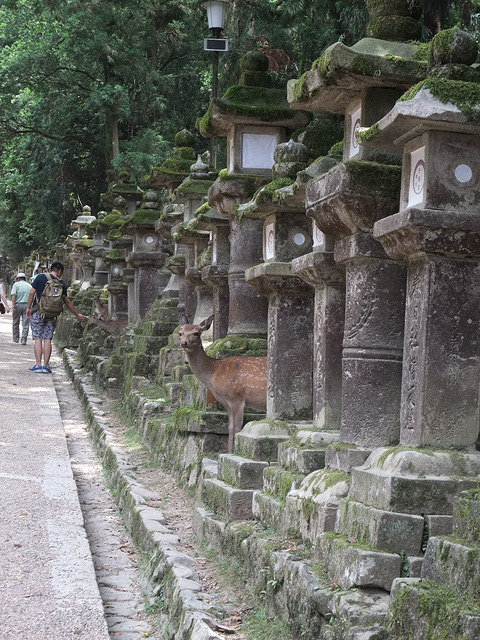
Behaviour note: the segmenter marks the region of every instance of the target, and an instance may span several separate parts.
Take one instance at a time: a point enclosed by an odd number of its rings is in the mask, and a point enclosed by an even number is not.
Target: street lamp
[[[210,51],[214,53],[212,69],[212,98],[217,98],[218,73],[219,53],[228,50],[228,39],[222,38],[222,32],[224,28],[225,16],[225,9],[227,4],[227,0],[209,0],[202,5],[207,11],[208,26],[212,34],[212,38],[204,38],[204,50]],[[215,138],[212,138],[211,148],[212,162],[214,169],[216,166],[216,151]]]

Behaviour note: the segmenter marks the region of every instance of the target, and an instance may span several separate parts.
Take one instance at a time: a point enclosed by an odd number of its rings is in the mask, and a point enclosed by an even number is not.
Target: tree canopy
[[[170,154],[176,132],[185,127],[195,133],[194,122],[208,107],[211,85],[211,54],[203,52],[203,38],[209,35],[204,8],[199,0],[0,0],[0,251],[16,261],[37,247],[48,248],[65,234],[73,217],[86,204],[98,211],[100,194],[112,179],[124,171],[138,184],[144,187],[144,176]],[[230,41],[229,52],[221,55],[220,92],[238,81],[239,58],[249,50],[259,48],[269,56],[280,86],[290,77],[299,77],[328,46],[339,39],[350,45],[365,35],[368,16],[365,0],[229,0],[225,35]],[[478,8],[479,0],[428,0],[431,32],[440,19],[465,25]],[[200,152],[209,144],[196,133]]]

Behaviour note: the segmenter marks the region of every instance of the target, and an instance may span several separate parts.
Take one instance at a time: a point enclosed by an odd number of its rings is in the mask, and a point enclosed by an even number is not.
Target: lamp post
[[[208,26],[213,37],[204,39],[204,49],[213,52],[212,79],[212,99],[217,97],[218,74],[219,52],[228,50],[228,40],[221,37],[224,28],[226,0],[209,0],[203,4],[207,11]],[[216,147],[215,138],[211,139],[211,151],[213,168],[216,168]]]

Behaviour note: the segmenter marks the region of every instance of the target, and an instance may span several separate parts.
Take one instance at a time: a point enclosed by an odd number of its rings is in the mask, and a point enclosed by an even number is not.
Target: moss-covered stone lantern
[[[268,368],[267,417],[275,419],[312,420],[312,360],[313,322],[313,289],[292,272],[291,260],[311,250],[312,246],[311,222],[305,215],[304,204],[292,195],[274,201],[276,192],[293,184],[298,172],[306,168],[309,157],[308,149],[301,143],[291,141],[281,144],[275,149],[273,173],[280,177],[259,190],[252,201],[236,208],[237,214],[263,221],[263,256],[264,262],[246,270],[245,279],[258,293],[268,298]]]
[[[307,212],[326,236],[327,245],[333,249],[336,264],[344,266],[346,271],[345,321],[342,352],[342,411],[340,429],[342,441],[356,445],[345,453],[327,456],[327,463],[346,469],[366,458],[374,447],[393,445],[399,442],[400,387],[403,343],[403,312],[406,273],[403,265],[389,258],[372,233],[374,223],[397,210],[400,184],[400,152],[395,146],[364,145],[356,132],[372,125],[388,112],[403,92],[426,76],[428,47],[405,42],[411,35],[417,16],[409,2],[378,2],[369,2],[371,30],[377,37],[364,39],[351,47],[336,43],[327,49],[308,72],[298,80],[289,82],[288,100],[294,109],[308,109],[315,112],[345,115],[343,162],[307,185]],[[396,24],[399,28],[385,40],[380,24]],[[339,354],[340,346],[333,351]]]
[[[480,374],[480,317],[478,313],[480,294],[480,227],[478,213],[480,194],[480,161],[478,152],[480,100],[480,73],[470,66],[477,59],[477,44],[472,36],[455,28],[437,34],[431,44],[433,66],[429,76],[404,96],[391,111],[365,134],[369,144],[403,146],[402,182],[399,212],[375,224],[374,233],[391,258],[405,260],[408,267],[401,419],[401,443],[407,446],[439,447],[469,450],[473,447],[480,429],[478,405],[478,381]]]
[[[241,221],[235,217],[234,206],[249,200],[258,188],[272,176],[273,156],[276,147],[287,140],[291,131],[308,122],[309,115],[291,110],[287,102],[284,90],[271,88],[271,78],[267,75],[268,58],[257,50],[244,55],[241,61],[241,84],[230,87],[222,98],[213,99],[207,112],[196,124],[200,131],[205,136],[223,137],[227,138],[227,170],[222,170],[209,192],[209,205],[230,220],[230,243],[231,249],[229,279],[230,299],[228,335],[248,334],[264,335],[266,330],[266,300],[256,294],[245,281],[244,270],[259,263],[262,258],[263,221],[244,217]]]
[[[128,263],[134,268],[134,276],[132,290],[129,296],[129,322],[136,322],[144,319],[152,305],[159,296],[161,285],[167,283],[160,280],[159,270],[164,264],[168,254],[162,251],[161,238],[154,228],[161,212],[155,209],[146,208],[138,210],[127,218],[123,231],[131,235],[133,239],[132,251],[129,252],[126,258]]]
[[[175,134],[175,146],[172,157],[165,160],[163,164],[158,167],[153,168],[147,182],[152,188],[163,188],[167,189],[169,195],[190,175],[190,167],[195,160],[196,156],[194,147],[196,143],[193,136],[188,130],[184,129]]]

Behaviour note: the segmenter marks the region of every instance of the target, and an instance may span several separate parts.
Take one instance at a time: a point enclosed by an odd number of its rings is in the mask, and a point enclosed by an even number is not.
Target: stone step
[[[169,377],[174,367],[185,363],[185,355],[183,351],[180,347],[165,347],[160,349],[158,370],[157,374],[159,378]]]
[[[299,532],[302,537],[315,543],[316,537],[326,531],[334,531],[340,499],[346,497],[348,493],[350,477],[345,472],[327,468],[310,473],[306,476],[298,488],[290,491],[286,497],[284,521],[285,530],[291,528]]]
[[[304,637],[309,640],[331,640],[335,637],[351,640],[379,640],[384,634],[380,632],[388,609],[389,593],[380,589],[361,589],[345,591],[330,581],[324,569],[303,558],[300,551],[306,548],[301,544],[292,550],[292,539],[286,536],[282,545],[281,537],[274,534],[271,529],[265,530],[255,522],[231,523],[227,525],[215,519],[202,509],[197,509],[194,516],[194,528],[197,539],[210,541],[216,548],[233,549],[243,566],[248,580],[257,593],[261,591],[269,610],[297,630],[295,637]],[[334,624],[336,636],[332,635]]]
[[[257,420],[251,421],[246,424],[240,433],[236,435],[235,452],[239,455],[249,459],[262,461],[273,462],[278,460],[278,445],[290,439],[289,429],[287,424],[278,420]]]
[[[278,531],[284,531],[284,515],[285,507],[278,500],[259,491],[255,491],[253,497],[252,513],[254,518],[262,523],[266,527]]]
[[[161,348],[166,346],[168,342],[168,336],[159,336],[141,335],[135,335],[134,343],[134,347],[135,351],[149,355],[158,355]]]
[[[218,479],[223,481],[230,485],[240,489],[263,489],[263,477],[264,469],[269,466],[268,462],[255,461],[246,459],[232,454],[220,454],[218,464]]]
[[[422,568],[422,578],[430,579],[438,585],[446,587],[453,590],[460,596],[467,594],[478,602],[480,595],[480,547],[459,543],[458,541],[446,538],[431,537],[428,542]]]
[[[202,495],[203,501],[207,509],[210,510],[214,517],[226,522],[248,520],[252,520],[252,508],[253,490],[243,490],[234,488],[219,479],[206,479],[203,484]]]
[[[287,494],[298,487],[305,476],[301,474],[297,474],[276,466],[270,466],[263,471],[263,492],[279,501],[283,506],[285,503]]]
[[[392,585],[390,610],[387,620],[389,631],[388,636],[389,640],[403,640],[407,638],[421,639],[434,637],[447,639],[478,640],[480,636],[480,613],[478,607],[472,604],[470,598],[459,596],[429,581],[409,578],[397,578]]]
[[[378,588],[390,591],[394,578],[400,577],[401,565],[400,555],[370,550],[348,540],[345,536],[326,532],[317,537],[315,552],[317,559],[325,565],[330,581],[344,589],[350,589],[358,587],[367,588]]]
[[[339,432],[334,432],[316,431],[312,429],[300,428],[295,436],[288,441],[281,443],[278,448],[278,465],[306,475],[314,471],[325,467],[325,459],[327,448],[330,444],[337,442],[339,439]]]
[[[359,543],[364,543],[377,550],[413,556],[417,556],[421,553],[425,521],[423,517],[410,514],[395,513],[374,508],[346,498],[340,501],[339,514],[335,530],[349,538],[355,537]]]
[[[175,425],[178,430],[193,433],[211,433],[224,435],[228,436],[228,417],[225,412],[209,411],[200,410],[193,406],[190,405],[186,406],[181,406],[175,410]]]
[[[480,490],[476,489],[468,492],[462,492],[456,500],[454,504],[454,526],[453,530],[455,535],[465,541],[480,545]]]
[[[325,455],[326,449],[316,449],[306,448],[300,445],[296,446],[291,444],[289,440],[278,445],[278,464],[283,467],[302,474],[306,475],[325,466]]]
[[[325,466],[335,468],[344,471],[348,473],[354,467],[363,465],[371,453],[371,450],[361,449],[357,448],[354,444],[346,443],[340,441],[329,446],[326,452]]]

